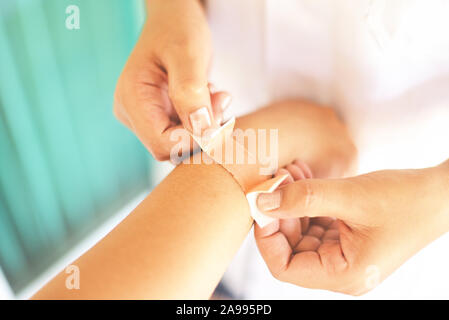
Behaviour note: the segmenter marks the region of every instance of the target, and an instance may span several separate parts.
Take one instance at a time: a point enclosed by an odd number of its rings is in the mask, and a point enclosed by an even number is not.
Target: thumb
[[[260,194],[257,199],[258,208],[265,214],[272,217],[284,219],[299,217],[317,217],[322,216],[333,217],[347,221],[357,222],[361,211],[358,205],[357,196],[358,189],[354,187],[354,183],[348,179],[332,179],[328,180],[322,179],[310,179],[306,180],[300,180],[279,188],[272,193]]]
[[[182,61],[176,59],[167,63],[167,67],[169,90],[169,97],[184,127],[191,132],[200,133],[209,128],[216,126],[214,115],[211,105],[210,91],[208,86],[207,71],[207,64],[197,60],[181,59]]]

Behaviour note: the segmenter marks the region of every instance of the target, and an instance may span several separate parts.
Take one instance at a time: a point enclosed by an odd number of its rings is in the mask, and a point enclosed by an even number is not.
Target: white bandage
[[[260,193],[271,193],[289,176],[287,175],[279,176],[263,182],[247,190],[245,190],[248,186],[245,185],[245,181],[240,181],[239,177],[235,176],[235,173],[230,171],[227,167],[225,163],[223,163],[223,158],[217,156],[211,151],[224,144],[227,139],[231,138],[235,123],[235,118],[232,118],[223,125],[208,136],[199,137],[199,136],[192,135],[192,137],[198,144],[205,153],[217,163],[221,165],[234,176],[237,181],[242,187],[246,193],[246,197],[250,208],[250,213],[253,218],[260,227],[264,227],[276,219],[264,215],[257,207],[257,198]],[[236,146],[236,150],[244,150],[248,154],[248,158],[255,157],[248,152],[244,146],[235,141]]]

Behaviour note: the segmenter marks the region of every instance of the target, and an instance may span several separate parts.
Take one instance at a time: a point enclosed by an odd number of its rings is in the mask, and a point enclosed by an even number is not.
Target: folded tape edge
[[[268,216],[264,214],[258,209],[257,204],[257,198],[259,194],[263,194],[270,193],[276,190],[279,186],[289,175],[285,174],[271,179],[266,181],[251,189],[246,195],[247,200],[250,207],[250,211],[251,215],[258,225],[262,228],[266,226],[276,220],[276,219]]]

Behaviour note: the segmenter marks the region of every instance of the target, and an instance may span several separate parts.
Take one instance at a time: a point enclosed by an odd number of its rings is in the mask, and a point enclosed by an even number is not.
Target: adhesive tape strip
[[[274,191],[289,175],[282,175],[277,177],[273,178],[262,183],[251,189],[246,195],[247,200],[249,204],[250,208],[251,215],[260,227],[264,227],[277,219],[272,218],[265,215],[258,209],[257,204],[257,198],[259,194],[266,193],[270,193]]]
[[[257,196],[262,193],[271,193],[289,176],[287,175],[279,176],[263,182],[254,187],[250,188],[249,191],[245,190],[248,187],[245,181],[240,181],[238,177],[235,177],[233,172],[230,171],[224,163],[221,163],[223,158],[214,157],[212,150],[218,146],[223,145],[227,139],[231,138],[235,123],[235,118],[233,117],[223,125],[211,134],[200,137],[192,134],[192,138],[196,141],[203,151],[217,163],[221,165],[234,176],[245,192],[250,209],[250,213],[253,218],[260,227],[263,227],[274,221],[275,219],[267,216],[260,212],[257,207]],[[249,159],[255,159],[253,155],[248,152],[244,146],[236,142],[236,149],[245,150]]]
[[[233,117],[216,130],[211,133],[213,134],[205,135],[200,137],[193,134],[191,134],[192,138],[196,141],[203,151],[210,156],[210,151],[218,145],[222,145],[227,138],[231,137],[235,124],[235,117]]]

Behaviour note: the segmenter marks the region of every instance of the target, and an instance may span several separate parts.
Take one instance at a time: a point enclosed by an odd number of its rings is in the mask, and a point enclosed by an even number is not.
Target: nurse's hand
[[[369,291],[422,248],[449,230],[449,160],[439,166],[425,169],[381,171],[345,179],[311,179],[296,181],[280,188],[272,194],[258,196],[259,207],[269,216],[281,218],[281,229],[279,221],[264,228],[255,227],[255,236],[260,251],[271,272],[277,279],[304,287],[324,289],[356,295]],[[311,217],[306,226],[297,221],[306,216]]]
[[[209,30],[201,3],[195,0],[153,0],[147,2],[148,9],[147,20],[137,43],[124,68],[116,87],[114,103],[114,113],[119,120],[137,135],[140,140],[157,160],[169,160],[170,148],[179,141],[170,141],[170,135],[175,129],[185,127],[192,132],[192,121],[200,124],[203,129],[221,122],[223,109],[229,105],[230,99],[229,95],[210,96],[207,73],[211,57],[211,42]],[[219,101],[214,104],[211,98]]]

